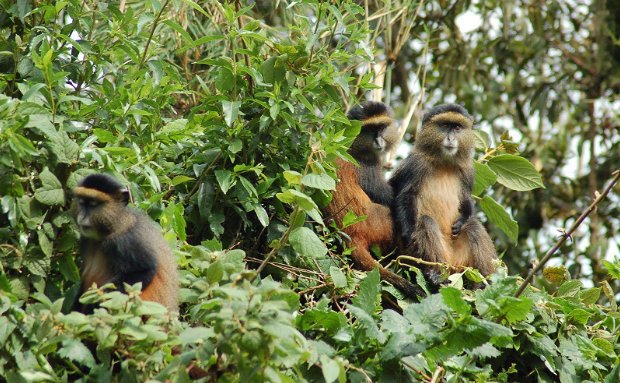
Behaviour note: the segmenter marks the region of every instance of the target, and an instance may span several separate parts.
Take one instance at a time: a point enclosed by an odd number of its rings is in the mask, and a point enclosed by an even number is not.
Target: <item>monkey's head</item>
[[[352,144],[349,151],[351,155],[359,161],[373,162],[380,161],[383,154],[389,151],[398,139],[398,130],[394,125],[389,108],[384,104],[380,102],[366,101],[356,106],[349,111],[347,115],[350,120],[358,120],[362,122],[362,127],[360,132]]]
[[[74,195],[74,199],[72,205],[72,213],[83,237],[99,240],[114,232],[114,228],[120,227],[124,218],[125,208],[129,201],[129,190],[112,177],[104,174],[93,174],[84,178],[73,191]]]
[[[460,163],[460,161],[469,158],[473,155],[474,136],[473,135],[473,117],[462,106],[455,104],[443,104],[435,107],[429,110],[424,116],[422,122],[422,128],[416,137],[415,148],[435,158],[448,163]]]

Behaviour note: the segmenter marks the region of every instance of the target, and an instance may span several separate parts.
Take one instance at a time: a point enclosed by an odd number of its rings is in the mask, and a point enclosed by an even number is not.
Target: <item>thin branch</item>
[[[556,243],[545,255],[540,261],[536,267],[532,269],[515,294],[515,297],[519,297],[524,291],[528,284],[530,284],[535,274],[542,269],[549,260],[568,238],[570,238],[575,231],[587,217],[606,196],[613,188],[620,178],[620,170],[617,170],[612,173],[613,176],[609,184],[601,194],[596,193],[596,198],[580,216],[571,227],[569,230],[562,234],[561,238]]]
[[[153,25],[151,29],[149,37],[146,44],[142,58],[140,64],[140,68],[144,65],[150,44],[153,38],[154,33],[160,19],[163,13],[170,1],[171,0],[166,0],[160,11],[157,15],[153,23]]]
[[[431,381],[429,382],[431,383],[435,383],[439,382],[439,380],[444,370],[442,367],[437,367],[437,368],[434,373]]]

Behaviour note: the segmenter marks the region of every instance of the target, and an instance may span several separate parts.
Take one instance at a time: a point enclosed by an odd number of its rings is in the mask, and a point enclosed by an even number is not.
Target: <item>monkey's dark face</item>
[[[81,235],[87,238],[99,240],[106,236],[98,226],[96,220],[93,220],[93,217],[100,216],[104,203],[101,201],[94,198],[82,197],[78,197],[76,203],[75,219]]]
[[[378,161],[381,155],[386,152],[390,148],[392,144],[388,137],[385,136],[387,128],[367,127],[363,127],[362,130],[350,147],[350,153],[359,161],[363,160],[366,161]]]

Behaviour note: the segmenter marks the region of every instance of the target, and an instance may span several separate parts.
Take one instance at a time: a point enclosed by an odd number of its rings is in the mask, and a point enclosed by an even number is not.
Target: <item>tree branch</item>
[[[587,217],[606,196],[620,179],[620,170],[617,170],[612,173],[613,176],[609,184],[601,194],[596,193],[596,198],[579,217],[567,232],[563,233],[561,237],[551,249],[544,256],[536,267],[532,269],[515,294],[515,297],[519,297],[524,291],[528,284],[530,284],[535,274],[540,271],[553,255],[561,246],[575,231]]]

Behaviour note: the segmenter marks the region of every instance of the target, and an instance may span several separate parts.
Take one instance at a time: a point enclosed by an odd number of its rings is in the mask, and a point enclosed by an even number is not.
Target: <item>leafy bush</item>
[[[367,69],[376,57],[368,37],[373,27],[357,2],[293,2],[261,13],[262,1],[246,7],[239,2],[211,2],[203,6],[190,1],[137,2],[126,5],[69,1],[61,2],[0,2],[5,12],[0,18],[0,179],[0,257],[0,374],[10,382],[111,380],[118,381],[186,381],[193,365],[207,372],[207,380],[273,382],[314,381],[438,381],[597,381],[618,379],[618,312],[610,285],[586,289],[577,281],[565,281],[554,294],[532,288],[517,299],[518,278],[497,274],[486,289],[473,292],[462,288],[464,278],[480,278],[472,269],[451,277],[450,285],[418,304],[401,301],[402,315],[381,305],[400,293],[381,283],[377,272],[361,273],[348,269],[339,232],[320,212],[335,185],[334,159],[351,159],[346,151],[360,126],[345,119],[345,108],[374,86],[374,73]],[[136,205],[159,222],[176,255],[181,273],[181,317],[172,317],[159,305],[138,299],[139,286],[128,287],[129,295],[92,289],[80,299],[102,306],[91,315],[67,311],[80,283],[76,258],[78,234],[68,214],[71,191],[81,177],[93,171],[111,171],[129,185]],[[518,228],[510,213],[495,201],[489,188],[497,183],[521,192],[543,186],[539,175],[505,134],[494,147],[482,132],[478,135],[475,193],[488,220],[515,242]],[[609,263],[610,275],[618,279],[618,264]],[[609,305],[598,304],[601,288]]]

